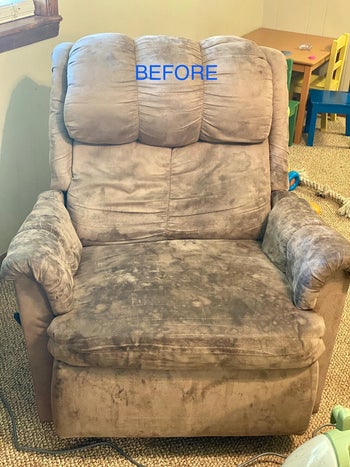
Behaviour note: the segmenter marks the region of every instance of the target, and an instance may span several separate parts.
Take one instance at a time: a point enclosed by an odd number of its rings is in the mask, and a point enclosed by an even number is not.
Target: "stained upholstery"
[[[75,227],[84,244],[99,244],[107,242],[189,237],[210,238],[258,238],[270,206],[269,153],[267,142],[272,120],[272,70],[262,51],[252,43],[234,37],[224,38],[210,38],[199,43],[186,39],[146,36],[133,41],[120,33],[82,38],[70,48],[67,69],[67,92],[64,105],[64,123],[73,142],[72,178],[68,191],[68,207]],[[160,81],[135,80],[135,63],[146,65],[171,63],[217,65],[217,81],[205,81],[196,75],[194,79],[181,81],[172,76]],[[254,98],[243,106],[247,78],[255,75]],[[236,146],[221,143],[244,143]],[[255,147],[246,143],[262,143]],[[126,177],[126,171],[132,172],[132,176]],[[242,183],[247,187],[244,191],[240,189]],[[251,183],[244,184],[246,177]]]
[[[256,436],[268,433],[279,434],[300,433],[305,430],[311,415],[312,402],[315,398],[318,375],[318,363],[300,369],[278,370],[238,370],[232,369],[220,370],[212,369],[181,371],[132,370],[110,368],[74,366],[55,360],[52,398],[53,402],[55,423],[58,433],[71,437],[78,436],[84,426],[85,436],[98,436],[102,431],[107,436],[114,436],[117,431],[127,437],[173,437],[175,432],[178,436]],[[296,401],[294,410],[288,410],[290,400]],[[93,392],[87,391],[87,387],[94,388]],[[73,412],[79,416],[72,416]]]
[[[144,36],[134,41],[128,37],[120,34],[106,34],[93,37],[86,37],[76,42],[72,47],[69,54],[64,118],[66,127],[71,138],[77,141],[95,144],[126,144],[138,139],[141,143],[154,146],[177,147],[194,143],[199,139],[211,142],[238,142],[245,143],[262,142],[269,134],[272,115],[272,87],[271,70],[263,54],[255,44],[233,37],[213,37],[200,42],[164,36]],[[217,80],[206,81],[196,74],[193,79],[179,80],[174,74],[161,81],[135,80],[135,64],[149,66],[153,64],[217,65]],[[255,84],[250,104],[245,99],[246,82],[251,75],[255,75]]]
[[[329,278],[339,269],[350,273],[350,254],[349,243],[343,236],[324,224],[320,218],[314,215],[306,201],[298,198],[294,194],[290,193],[274,207],[270,214],[264,239],[262,249],[269,257],[274,264],[285,273],[293,289],[293,301],[300,309],[313,310],[316,304],[319,292]]]
[[[33,209],[10,244],[6,258],[2,266],[1,273],[4,278],[13,279],[17,276],[23,275],[36,280],[44,289],[50,302],[51,308],[54,314],[68,313],[72,309],[73,289],[73,277],[79,267],[82,246],[72,224],[68,213],[64,206],[62,193],[57,191],[49,191],[41,194]]]
[[[275,50],[263,47],[258,47],[253,43],[234,36],[219,37],[201,41],[207,45],[207,53],[209,57],[212,47],[215,53],[218,74],[222,74],[220,80],[229,79],[228,75],[235,72],[235,79],[232,86],[221,87],[221,100],[219,113],[215,113],[216,121],[208,120],[206,124],[211,127],[213,142],[227,142],[224,136],[215,135],[216,129],[226,126],[232,131],[232,125],[235,125],[237,135],[238,123],[245,133],[237,136],[239,142],[257,142],[257,132],[264,139],[268,136],[270,150],[271,190],[285,190],[288,186],[288,171],[287,160],[288,150],[280,142],[285,136],[285,122],[287,117],[278,110],[288,104],[288,97],[285,91],[285,84],[282,79],[286,73],[286,65],[281,59],[281,53]],[[89,58],[91,67],[85,73],[91,75],[92,59],[96,60],[96,54],[89,54],[90,48],[104,55],[104,47],[115,48],[119,40],[123,45],[126,37],[120,34],[99,34],[83,38],[75,43],[62,43],[55,47],[52,56],[52,82],[50,118],[50,147],[51,189],[67,190],[72,177],[73,139],[70,138],[66,123],[68,121],[66,93],[73,87],[79,96],[80,85],[72,83],[68,86],[72,62],[71,55],[73,50],[82,48],[83,61]],[[209,83],[203,83],[197,75],[196,80],[176,81],[170,78],[164,83],[158,81],[144,94],[150,99],[159,99],[161,94],[160,90],[163,86],[165,96],[169,94],[169,84],[174,87],[173,105],[179,110],[179,96],[177,90],[181,90],[187,99],[193,99],[195,84],[207,88]],[[148,42],[148,55],[161,63],[170,63],[169,49],[160,48],[163,42],[187,45],[194,42],[173,37],[153,36],[146,38],[138,38],[135,43]],[[254,99],[249,105],[249,115],[245,114],[248,103],[239,106],[240,100],[244,99],[247,83],[254,76]],[[162,127],[162,137],[169,136],[169,124],[163,125],[167,120],[159,112],[159,102],[153,114],[157,118],[155,127]],[[79,114],[78,109],[90,96],[91,89],[86,85],[89,93],[80,104],[75,93],[72,97],[77,120],[85,119],[86,108]],[[104,100],[107,89],[101,90],[96,82],[92,82],[95,88],[94,109],[98,98]],[[89,128],[92,134],[96,134],[96,125],[99,121],[94,110]],[[189,128],[180,121],[177,136],[183,138]],[[214,91],[207,94],[212,99],[216,99],[218,81],[213,81]],[[105,69],[110,60],[103,60],[103,65],[99,66],[99,77]],[[230,73],[220,73],[230,65],[230,54],[234,59]],[[115,139],[116,144],[122,144],[126,141],[135,141],[131,138]],[[263,137],[264,128],[267,124],[267,117],[269,113],[269,132]],[[260,116],[265,118],[258,118],[257,95],[261,101]],[[180,51],[173,49],[175,63],[179,63],[178,58]],[[215,111],[215,106],[208,103],[208,115]],[[147,141],[148,145],[165,145],[159,141]],[[147,65],[152,60],[144,53],[142,57]],[[271,84],[267,83],[261,67],[265,69]],[[145,103],[145,119],[151,107]],[[89,81],[85,74],[79,76],[79,80]],[[240,69],[243,62],[246,68],[245,76]],[[140,81],[138,86],[148,86],[152,84]],[[247,55],[249,59],[251,75],[247,67]],[[134,84],[129,84],[136,87],[134,69],[133,76]],[[126,94],[130,91],[130,87],[125,87]],[[199,138],[210,142],[206,136]],[[237,105],[237,110],[232,111],[233,105]],[[171,132],[175,121],[171,121]],[[196,133],[196,142],[200,134]],[[173,147],[186,144],[174,144]],[[255,126],[251,125],[250,116]],[[255,73],[259,71],[258,80]],[[185,93],[184,85],[189,91]],[[114,125],[110,132],[116,130]],[[126,115],[131,111],[128,107]],[[240,85],[238,94],[238,79]],[[225,54],[224,60],[220,55]],[[191,111],[197,108],[192,106]]]
[[[257,435],[299,433],[305,430],[311,415],[319,403],[348,286],[350,266],[350,244],[324,224],[305,202],[288,192],[288,97],[284,54],[235,36],[216,36],[201,41],[165,36],[146,36],[134,39],[119,33],[89,35],[73,43],[58,44],[53,53],[51,104],[49,120],[51,188],[40,197],[12,242],[0,272],[1,277],[15,281],[40,418],[53,421],[61,437],[108,436],[168,436]],[[202,79],[197,73],[193,79],[137,80],[136,64],[155,65],[216,66],[217,80]]]
[[[76,366],[131,368],[171,370],[184,369],[202,370],[213,364],[216,368],[255,369],[299,368],[312,364],[323,352],[324,321],[317,314],[302,312],[293,305],[290,286],[285,276],[268,261],[256,241],[198,240],[177,240],[163,242],[89,247],[84,249],[79,271],[75,280],[74,311],[54,320],[48,329],[50,351],[55,359]]]
[[[199,142],[184,147],[172,149],[145,145],[136,142],[123,145],[99,146],[74,143],[73,152],[73,177],[69,187],[67,206],[75,228],[84,245],[181,238],[238,238],[257,239],[262,232],[265,220],[270,208],[269,166],[268,161],[269,155],[267,142],[255,145],[237,146]],[[243,191],[242,183],[251,181]]]

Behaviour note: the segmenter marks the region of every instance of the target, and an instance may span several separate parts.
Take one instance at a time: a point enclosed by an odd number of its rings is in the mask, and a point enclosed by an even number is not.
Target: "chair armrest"
[[[40,195],[33,209],[24,222],[10,244],[7,255],[2,264],[0,274],[1,278],[12,280],[24,275],[37,281],[44,289],[54,314],[62,314],[70,311],[72,307],[73,291],[73,278],[79,266],[82,248],[80,241],[71,222],[69,214],[64,205],[63,193],[55,190],[45,191]]]
[[[350,242],[337,232],[325,224],[319,216],[313,211],[305,200],[299,198],[293,193],[276,193],[274,197],[275,203],[269,215],[266,229],[262,245],[262,249],[269,258],[281,271],[285,273],[292,287],[294,304],[298,307],[305,310],[314,308],[321,288],[332,275],[340,269],[350,273]]]

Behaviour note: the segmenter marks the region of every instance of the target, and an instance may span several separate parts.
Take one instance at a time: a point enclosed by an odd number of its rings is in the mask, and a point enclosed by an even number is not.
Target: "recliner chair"
[[[262,435],[301,433],[307,428],[312,411],[317,411],[349,281],[350,243],[322,222],[303,200],[288,191],[288,95],[284,54],[235,36],[215,36],[201,41],[163,36],[145,36],[134,40],[122,34],[98,34],[60,45],[54,51],[50,122],[51,189],[39,196],[38,201],[12,241],[0,272],[3,278],[14,281],[41,420],[53,420],[60,437],[125,437]],[[163,79],[136,79],[135,68],[138,63],[159,71],[162,65],[214,65],[217,80],[168,75]]]

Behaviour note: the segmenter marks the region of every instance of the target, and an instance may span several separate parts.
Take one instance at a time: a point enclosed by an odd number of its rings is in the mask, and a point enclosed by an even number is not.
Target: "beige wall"
[[[48,188],[49,183],[47,123],[50,86],[50,54],[54,45],[63,41],[73,41],[84,35],[99,32],[120,32],[135,37],[146,34],[166,34],[184,36],[198,40],[213,35],[229,34],[241,35],[262,25],[263,0],[98,0],[59,0],[59,9],[63,18],[59,37],[15,50],[0,54],[0,236],[0,254],[6,251],[10,240],[36,200],[38,193]]]
[[[198,40],[211,35],[231,34],[241,35],[262,24],[263,0],[99,0],[98,2],[90,0],[59,0],[61,14],[67,20],[62,24],[61,35],[63,40],[74,39],[88,33],[116,31],[135,37],[147,34],[165,34],[183,36]]]
[[[349,19],[350,15],[350,4],[349,0],[264,0],[263,24],[265,27],[281,29],[318,35],[331,36],[335,36],[348,31],[350,27]]]
[[[264,0],[263,25],[265,27],[331,37],[336,37],[345,32],[350,32],[350,0]],[[350,69],[350,57],[348,57],[347,65],[344,74],[342,82],[342,89],[349,89]]]

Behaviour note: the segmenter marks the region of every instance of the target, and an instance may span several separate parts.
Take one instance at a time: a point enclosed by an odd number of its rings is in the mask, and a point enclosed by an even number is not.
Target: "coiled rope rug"
[[[326,185],[321,185],[314,181],[308,179],[306,174],[300,173],[300,184],[312,189],[316,191],[316,195],[322,198],[330,198],[342,206],[338,210],[339,215],[344,216],[350,219],[350,197],[346,198]]]
[[[339,116],[334,122],[328,121],[328,131],[316,131],[314,146],[310,147],[306,146],[303,139],[299,145],[293,145],[290,149],[289,164],[291,170],[299,173],[300,183],[296,190],[298,195],[318,204],[327,211],[326,218],[326,222],[332,223],[335,218],[331,213],[331,219],[328,219],[328,215],[329,209],[333,207],[337,216],[342,216],[346,219],[350,219],[350,137],[345,137],[345,119]],[[341,233],[346,234],[350,228],[349,221],[347,220],[341,226]],[[331,202],[329,203],[324,203],[323,199]]]

